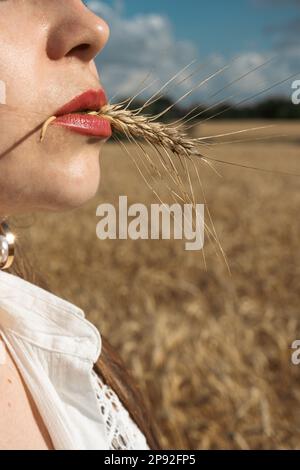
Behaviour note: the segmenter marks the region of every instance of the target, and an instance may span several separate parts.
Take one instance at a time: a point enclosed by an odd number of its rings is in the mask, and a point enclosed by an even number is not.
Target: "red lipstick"
[[[53,125],[57,125],[65,127],[72,131],[84,135],[106,139],[112,136],[112,130],[109,121],[104,118],[93,115],[85,114],[81,113],[84,111],[99,111],[103,106],[107,104],[107,99],[104,91],[101,89],[99,90],[90,90],[76,97],[59,109],[54,115],[58,117],[53,121]]]
[[[107,138],[111,137],[112,133],[111,125],[108,120],[94,115],[82,114],[69,114],[58,117],[52,124],[63,126],[73,131],[83,135],[87,135],[102,138]]]

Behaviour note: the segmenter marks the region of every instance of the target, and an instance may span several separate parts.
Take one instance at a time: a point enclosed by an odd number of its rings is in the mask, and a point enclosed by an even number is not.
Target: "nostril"
[[[79,54],[84,53],[90,49],[91,45],[87,43],[83,43],[71,49],[66,55],[67,56],[75,56]]]

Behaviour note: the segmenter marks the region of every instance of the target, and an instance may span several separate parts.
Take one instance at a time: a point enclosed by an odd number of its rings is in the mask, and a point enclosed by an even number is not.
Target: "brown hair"
[[[101,333],[102,343],[102,348],[100,357],[94,367],[95,372],[107,385],[113,389],[133,420],[145,436],[149,447],[153,450],[159,450],[160,446],[157,436],[157,428],[144,401],[140,390],[136,384],[134,379],[117,352],[110,344],[106,338]],[[33,268],[19,244],[16,245],[16,259],[12,267],[9,272],[37,285],[43,289],[50,290],[43,276]]]

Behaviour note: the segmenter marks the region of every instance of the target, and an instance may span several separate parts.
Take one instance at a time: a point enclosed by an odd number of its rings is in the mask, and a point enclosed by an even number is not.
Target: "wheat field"
[[[19,236],[34,254],[34,264],[46,276],[53,292],[83,307],[87,315],[118,350],[138,381],[157,421],[163,449],[300,449],[300,368],[291,364],[291,343],[300,337],[300,251],[299,247],[300,223],[300,178],[260,172],[224,165],[216,165],[221,177],[204,165],[201,175],[213,221],[230,267],[230,274],[216,246],[207,242],[205,248],[206,268],[201,253],[184,251],[182,241],[99,241],[96,236],[96,207],[104,202],[117,204],[119,195],[128,195],[128,204],[137,203],[151,204],[156,201],[130,161],[117,144],[107,143],[102,158],[102,183],[98,195],[85,207],[67,214],[41,214],[20,223]],[[269,130],[270,139],[261,142],[262,131],[227,139],[226,145],[211,145],[209,156],[248,165],[300,174],[300,146],[299,123],[282,123]],[[211,135],[270,123],[217,121],[205,124],[194,131],[194,135]],[[128,150],[134,153],[134,146],[130,143]]]

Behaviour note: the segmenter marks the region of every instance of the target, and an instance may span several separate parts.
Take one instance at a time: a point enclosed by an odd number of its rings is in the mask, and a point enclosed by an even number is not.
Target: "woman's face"
[[[100,171],[99,164],[99,152],[105,138],[97,138],[71,131],[64,126],[50,125],[43,143],[39,141],[40,127],[43,122],[75,97],[90,90],[99,97],[95,91],[101,88],[93,60],[107,42],[109,31],[107,24],[88,10],[80,0],[0,0],[0,215],[7,215],[40,209],[53,210],[62,210],[79,206],[94,196],[99,184]]]

